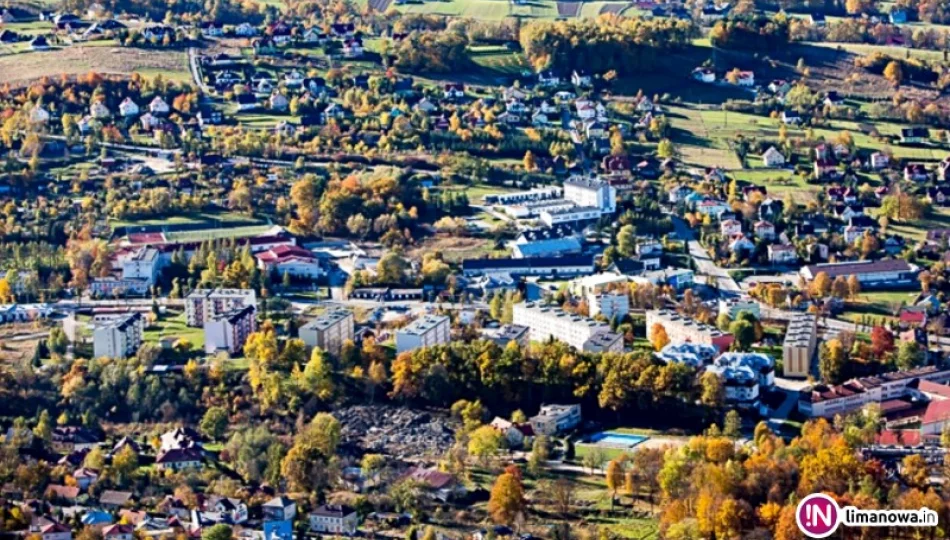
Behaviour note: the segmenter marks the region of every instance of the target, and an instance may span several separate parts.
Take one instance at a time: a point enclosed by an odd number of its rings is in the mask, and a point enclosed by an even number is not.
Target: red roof
[[[925,412],[922,420],[922,424],[936,423],[950,419],[950,400],[941,400],[937,401],[931,401]]]
[[[451,474],[439,471],[433,468],[429,469],[419,468],[415,468],[408,473],[407,477],[425,484],[432,489],[442,489],[454,483],[455,479]]]
[[[314,262],[317,258],[313,253],[303,248],[293,245],[281,245],[255,255],[261,261],[267,263],[277,263],[296,258],[308,259]]]
[[[909,310],[905,309],[900,312],[900,321],[907,323],[917,323],[922,324],[926,319],[926,311],[922,310]]]
[[[103,536],[107,537],[111,535],[120,535],[133,534],[134,529],[131,525],[119,524],[114,524],[104,528],[102,532]]]
[[[932,395],[936,395],[945,398],[950,399],[950,386],[945,385],[932,382],[932,381],[922,379],[918,382],[917,389],[921,392]]]
[[[876,436],[876,443],[882,445],[893,445],[898,446],[902,445],[913,446],[920,444],[921,439],[919,431],[915,430],[885,430]]]

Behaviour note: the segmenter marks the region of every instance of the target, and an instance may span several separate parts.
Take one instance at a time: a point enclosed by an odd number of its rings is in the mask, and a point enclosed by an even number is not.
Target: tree
[[[847,359],[845,350],[840,340],[836,339],[832,339],[823,343],[820,348],[819,355],[819,370],[822,380],[829,384],[835,384],[841,381]]]
[[[507,525],[514,523],[515,519],[524,512],[526,505],[522,483],[517,476],[509,472],[505,472],[499,476],[492,488],[488,505],[488,511],[495,523]]]
[[[628,224],[621,227],[617,235],[618,247],[618,252],[625,257],[629,257],[633,255],[636,247],[636,236],[635,229],[633,225]]]
[[[854,275],[850,275],[847,281],[849,298],[853,299],[857,297],[861,290],[860,282],[858,278]]]
[[[662,158],[666,159],[675,157],[676,153],[676,150],[673,142],[668,139],[663,139],[658,143],[657,150],[657,155]]]
[[[922,456],[918,454],[913,454],[905,457],[901,463],[901,478],[911,487],[919,489],[925,489],[928,483],[929,473],[929,468],[926,462]]]
[[[332,373],[329,359],[325,351],[316,346],[312,351],[310,359],[306,365],[299,379],[302,389],[322,401],[329,401],[333,396],[335,388],[332,379]]]
[[[727,413],[725,417],[723,435],[733,439],[738,439],[741,434],[741,418],[738,412],[734,408]]]
[[[406,261],[396,252],[390,251],[383,255],[377,264],[377,278],[380,283],[397,285],[403,283],[408,265]]]
[[[13,298],[12,288],[10,282],[5,278],[0,278],[0,303],[12,302]]]
[[[608,462],[605,473],[606,477],[606,485],[615,497],[617,492],[624,483],[624,472],[623,465],[619,459],[614,459]]]
[[[479,458],[485,459],[496,453],[502,448],[503,442],[503,437],[501,433],[490,425],[485,425],[476,429],[470,434],[468,446],[468,453]]]
[[[34,435],[39,439],[48,443],[51,440],[53,427],[49,412],[44,409],[40,414],[37,424],[33,431]]]
[[[523,161],[523,165],[525,170],[530,172],[537,169],[537,165],[535,157],[533,153],[529,150],[527,150],[524,156]]]
[[[705,405],[711,407],[720,407],[724,399],[724,388],[720,376],[712,371],[705,371],[700,379],[702,391],[700,400]]]
[[[910,370],[923,364],[924,356],[919,345],[916,341],[902,341],[898,346],[896,358],[898,368],[902,370]]]
[[[667,334],[665,327],[661,323],[657,322],[653,326],[651,330],[651,343],[656,351],[661,351],[666,345],[670,343],[670,339]]]
[[[736,344],[740,350],[747,351],[755,341],[755,326],[747,320],[736,320],[730,324],[729,331],[733,334]]]
[[[222,438],[227,430],[229,418],[226,410],[222,407],[210,407],[204,414],[200,423],[199,427],[203,434],[213,440],[218,440]]]
[[[231,527],[225,524],[220,523],[210,527],[203,531],[201,536],[202,540],[231,540],[233,537],[233,533]]]
[[[832,281],[826,272],[819,272],[814,278],[810,286],[810,291],[812,295],[818,298],[822,298],[828,295],[831,291],[832,285]]]
[[[882,326],[875,326],[871,331],[870,336],[872,349],[875,355],[879,360],[883,358],[884,355],[894,350],[895,346],[894,337],[890,330]]]
[[[888,63],[884,70],[883,75],[885,78],[896,86],[898,86],[902,83],[903,77],[902,67],[900,61],[893,60]]]

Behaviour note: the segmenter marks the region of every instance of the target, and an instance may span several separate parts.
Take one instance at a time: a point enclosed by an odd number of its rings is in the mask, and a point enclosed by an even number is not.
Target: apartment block
[[[564,182],[563,198],[581,207],[593,207],[604,213],[615,213],[616,207],[617,191],[607,181],[596,178],[588,178],[574,177]]]
[[[232,355],[242,350],[248,336],[256,330],[256,307],[248,305],[236,308],[230,311],[216,316],[204,324],[205,344],[205,353],[213,354],[219,351],[225,351]]]
[[[550,404],[552,405],[542,405],[538,414],[529,419],[529,423],[536,434],[553,435],[573,428],[580,424],[582,418],[581,411],[581,406],[578,404],[566,405]]]
[[[760,316],[761,309],[759,303],[753,299],[749,298],[734,298],[730,299],[720,299],[718,303],[718,314],[726,314],[733,320],[737,319],[739,313],[745,311],[750,313],[758,319]]]
[[[187,325],[193,327],[202,327],[206,323],[214,320],[221,315],[246,306],[257,307],[255,291],[250,289],[196,289],[185,298],[185,306]]]
[[[653,340],[654,325],[659,324],[664,328],[671,343],[691,343],[711,345],[716,346],[721,351],[727,350],[734,340],[733,335],[722,331],[715,327],[703,324],[693,319],[669,310],[648,310],[646,314],[647,339]]]
[[[787,328],[783,345],[783,373],[784,377],[801,378],[807,378],[811,373],[811,367],[817,343],[817,319],[815,315],[809,314],[799,314],[791,319]]]
[[[609,320],[620,319],[629,314],[630,304],[629,296],[622,292],[614,292],[612,293],[588,294],[588,298],[589,313],[591,317],[602,315]]]
[[[156,249],[148,247],[138,249],[121,259],[122,277],[125,280],[134,280],[139,279],[147,281],[147,286],[151,286],[156,282],[161,266],[160,252]]]
[[[925,366],[907,371],[892,372],[870,377],[852,379],[838,385],[819,384],[802,390],[799,395],[798,410],[807,417],[822,417],[831,418],[839,414],[846,414],[860,409],[870,403],[879,403],[914,394],[912,386],[916,381],[928,381],[939,384],[946,384],[950,379],[950,370],[939,369],[935,366]]]
[[[513,314],[513,324],[529,327],[530,331],[530,339],[534,341],[546,341],[553,338],[563,342],[579,350],[595,352],[622,352],[623,342],[614,338],[617,334],[612,333],[609,326],[586,317],[568,313],[556,306],[549,306],[533,303],[522,303],[514,305]],[[601,334],[611,334],[605,338],[596,338]]]
[[[450,339],[450,317],[437,315],[424,315],[396,332],[396,345],[397,353],[413,350],[419,348],[447,344]]]
[[[329,311],[310,321],[299,329],[299,337],[310,347],[318,347],[337,357],[341,352],[343,343],[354,338],[354,317],[350,311],[339,309]]]
[[[142,343],[144,328],[144,319],[140,313],[122,316],[99,322],[93,328],[93,348],[95,357],[122,358],[134,355]]]

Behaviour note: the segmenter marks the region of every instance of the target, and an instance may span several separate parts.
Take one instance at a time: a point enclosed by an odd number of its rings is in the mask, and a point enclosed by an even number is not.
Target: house
[[[529,423],[534,433],[546,435],[550,436],[570,430],[579,425],[581,420],[581,408],[579,404],[565,405],[553,405],[542,405],[538,414],[529,419]]]
[[[929,130],[925,127],[913,127],[909,128],[902,128],[900,132],[900,142],[907,144],[918,144],[923,143],[929,140]]]
[[[110,117],[111,113],[107,106],[101,101],[97,101],[90,105],[90,114],[93,118],[98,119],[104,119]]]
[[[724,236],[732,237],[733,236],[742,233],[742,224],[740,221],[733,219],[723,220],[720,224],[720,233]]]
[[[138,116],[140,112],[140,108],[129,96],[120,103],[119,110],[122,117],[128,118]]]
[[[213,21],[206,21],[199,24],[199,29],[202,36],[206,38],[214,38],[224,36],[223,24]]]
[[[755,84],[754,72],[750,71],[740,71],[737,78],[736,83],[738,86],[749,87],[753,87]]]
[[[870,168],[873,170],[878,170],[886,168],[889,164],[889,156],[881,152],[875,152],[870,155],[869,162]]]
[[[452,101],[464,98],[465,94],[465,88],[464,84],[460,83],[446,83],[443,88],[443,95],[444,99]]]
[[[768,86],[768,90],[774,94],[780,97],[785,95],[791,88],[791,84],[787,80],[783,79],[777,79],[771,81]]]
[[[763,154],[762,156],[764,167],[773,168],[783,167],[785,164],[785,157],[774,146],[770,146]]]
[[[262,510],[265,521],[276,521],[293,520],[296,515],[296,503],[292,500],[284,496],[279,496],[270,500],[262,505]]]
[[[718,219],[724,212],[731,210],[731,207],[726,203],[716,199],[708,198],[696,204],[696,211],[705,216]]]
[[[934,187],[928,188],[928,196],[931,200],[933,204],[940,206],[946,206],[950,205],[950,186],[936,186]]]
[[[71,503],[75,502],[79,495],[80,489],[78,486],[69,486],[54,484],[52,484],[46,487],[45,497],[51,500],[59,502],[59,501]]]
[[[276,272],[280,275],[287,274],[291,277],[314,280],[326,274],[321,262],[314,253],[298,246],[281,245],[255,254],[260,269],[266,272]]]
[[[742,234],[736,234],[731,237],[729,248],[733,253],[739,254],[752,252],[755,248],[754,242],[752,242]]]
[[[452,474],[438,470],[438,468],[414,467],[407,472],[402,478],[415,481],[422,484],[427,491],[429,496],[440,501],[448,501],[460,496],[464,496],[466,490],[464,486],[458,482]]]
[[[201,469],[203,457],[201,450],[197,448],[182,448],[180,449],[170,449],[166,451],[162,451],[156,456],[155,465],[157,469],[163,471],[165,470],[178,471],[190,469]]]
[[[561,80],[559,76],[552,71],[546,70],[538,73],[538,82],[541,86],[548,87],[552,87],[557,86],[561,84]]]
[[[269,106],[271,110],[279,112],[286,112],[289,108],[290,103],[288,99],[282,94],[278,92],[274,92],[271,96],[269,100]]]
[[[794,111],[788,110],[784,110],[781,115],[781,119],[783,124],[790,125],[798,125],[802,123],[802,118],[800,114]]]
[[[816,13],[809,14],[809,23],[814,26],[819,27],[825,26],[826,22],[826,18],[824,13]]]
[[[40,528],[40,534],[41,540],[72,540],[72,532],[70,528],[60,523],[52,521],[50,521]]]
[[[639,101],[636,106],[638,112],[646,113],[653,112],[656,108],[654,104],[650,98],[643,96]]]
[[[48,41],[45,36],[39,35],[29,42],[30,48],[34,51],[44,51],[50,48]]]
[[[99,502],[102,507],[109,509],[117,509],[128,505],[133,499],[133,493],[125,491],[104,490],[100,496]]]
[[[58,426],[53,429],[51,441],[54,450],[61,452],[67,452],[81,450],[89,450],[99,445],[101,441],[99,437],[84,427],[70,426]]]
[[[698,67],[693,70],[692,75],[693,79],[705,83],[714,83],[716,79],[716,73],[711,69],[702,67]]]
[[[573,85],[580,87],[588,87],[592,86],[592,78],[587,72],[583,70],[579,70],[575,69],[572,73],[571,79]]]
[[[489,425],[504,436],[507,443],[508,448],[523,448],[526,438],[533,435],[533,431],[530,424],[525,424],[519,425],[511,422],[500,417],[495,417]]]
[[[124,524],[114,524],[105,527],[102,529],[102,533],[104,540],[133,540],[134,536],[134,528],[132,525]]]
[[[342,48],[343,57],[351,59],[362,57],[364,53],[363,41],[359,38],[352,38],[344,41]]]
[[[218,125],[222,124],[224,119],[222,111],[212,107],[202,106],[196,116],[200,126],[211,125]]]
[[[929,172],[923,164],[908,164],[904,169],[904,180],[914,182],[926,182],[930,177]]]
[[[318,507],[313,511],[309,515],[310,530],[317,533],[326,533],[352,535],[356,533],[359,522],[356,511],[351,507],[343,505],[337,505],[325,504]]]
[[[259,32],[258,28],[246,22],[238,25],[234,30],[235,35],[239,37],[252,37],[257,36]]]
[[[773,240],[776,235],[775,227],[770,221],[760,220],[753,225],[754,237],[765,240]]]
[[[99,477],[99,473],[95,470],[84,467],[75,470],[71,475],[76,485],[79,489],[84,491],[97,481]]]

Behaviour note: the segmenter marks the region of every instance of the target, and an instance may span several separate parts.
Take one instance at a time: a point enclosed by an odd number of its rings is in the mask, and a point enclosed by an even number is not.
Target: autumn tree
[[[892,59],[886,66],[884,70],[883,75],[885,78],[896,86],[900,86],[903,79],[903,70],[900,62]]]
[[[624,467],[623,462],[619,459],[613,459],[607,463],[605,474],[607,487],[615,497],[617,492],[624,484]]]
[[[670,343],[670,339],[667,334],[665,327],[661,323],[657,322],[653,326],[651,330],[651,342],[655,350],[658,351],[662,350],[666,345]]]
[[[495,523],[507,525],[511,525],[519,515],[522,515],[526,507],[523,487],[521,481],[516,475],[506,472],[498,477],[491,491],[488,503],[488,511]]]
[[[823,381],[830,384],[836,384],[840,381],[845,369],[845,365],[847,361],[847,354],[840,340],[836,339],[831,339],[821,344],[819,355],[819,371]]]
[[[210,407],[205,413],[199,425],[199,427],[203,434],[212,440],[218,440],[223,437],[228,426],[228,412],[222,407]]]

